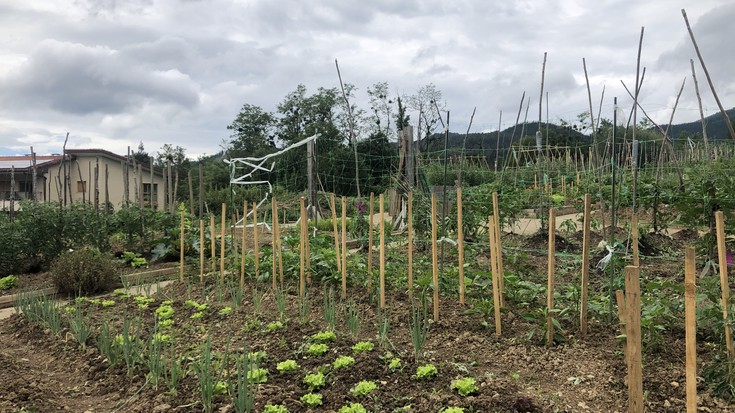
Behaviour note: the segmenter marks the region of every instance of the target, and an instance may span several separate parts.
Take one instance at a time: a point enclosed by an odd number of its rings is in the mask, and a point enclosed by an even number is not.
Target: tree
[[[442,100],[442,94],[432,82],[419,88],[417,92],[412,95],[404,96],[404,100],[406,108],[418,112],[419,121],[421,122],[421,127],[419,131],[420,137],[423,136],[423,139],[428,139],[435,131],[437,126],[441,123],[440,118],[441,114],[440,112],[445,110],[446,105]]]
[[[133,152],[132,156],[136,163],[144,165],[148,165],[150,162],[150,155],[145,151],[143,142],[141,141],[138,146],[138,150]]]
[[[264,111],[261,107],[245,103],[233,122],[227,126],[228,130],[232,131],[230,145],[233,156],[239,157],[250,156],[260,156],[274,151],[276,147],[277,125],[277,120],[272,113]]]

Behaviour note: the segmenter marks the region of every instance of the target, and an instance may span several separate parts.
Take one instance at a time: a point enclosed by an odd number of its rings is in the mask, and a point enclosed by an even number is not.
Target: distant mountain
[[[719,111],[705,118],[708,140],[715,142],[730,139],[728,128],[722,115]],[[702,133],[702,128],[700,120],[688,123],[678,124],[672,125],[670,129],[670,136],[674,139],[678,139],[686,137],[701,137]],[[731,121],[735,116],[735,108],[726,111]],[[661,127],[665,128],[666,124]]]

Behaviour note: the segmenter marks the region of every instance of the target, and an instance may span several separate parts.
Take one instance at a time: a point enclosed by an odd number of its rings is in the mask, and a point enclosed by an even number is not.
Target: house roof
[[[0,170],[9,170],[14,167],[16,170],[29,169],[32,167],[32,157],[29,155],[25,155],[21,156],[0,156]],[[61,159],[62,155],[50,155],[46,156],[36,156],[36,164],[38,168],[44,164],[57,162]]]
[[[10,171],[13,167],[17,170],[31,170],[32,166],[32,157],[29,155],[24,155],[20,156],[0,156],[0,171]],[[77,156],[97,156],[106,158],[125,163],[126,157],[114,153],[103,149],[67,149],[65,153],[73,158]],[[45,156],[36,155],[36,168],[43,168],[61,162],[63,155],[43,155]],[[156,174],[163,175],[162,168],[153,167]],[[143,170],[150,171],[150,166],[148,163],[141,165]]]

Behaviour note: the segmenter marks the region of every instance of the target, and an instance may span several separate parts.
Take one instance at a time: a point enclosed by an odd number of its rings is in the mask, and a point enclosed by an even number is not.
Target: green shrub
[[[8,276],[0,278],[0,290],[5,290],[10,289],[16,286],[17,284],[18,279],[17,277],[12,275],[8,275]]]
[[[109,291],[117,278],[117,267],[114,260],[110,255],[104,254],[95,248],[86,247],[78,250],[71,250],[60,255],[53,263],[51,269],[51,276],[56,287],[61,293],[74,294],[89,294]]]

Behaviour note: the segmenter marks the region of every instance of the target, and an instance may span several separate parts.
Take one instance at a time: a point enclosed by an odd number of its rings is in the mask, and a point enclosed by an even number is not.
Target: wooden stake
[[[554,208],[549,208],[549,215],[548,248],[548,265],[547,269],[548,273],[547,296],[547,308],[548,312],[547,317],[547,346],[553,346],[554,330],[553,318],[554,300],[555,266],[555,228],[556,214]]]
[[[633,212],[631,219],[631,230],[632,234],[631,236],[633,260],[633,265],[640,267],[639,250],[639,246],[638,239],[639,241],[638,220],[637,213]]]
[[[335,202],[335,194],[331,192],[330,197],[330,202],[331,214],[333,227],[335,250],[335,254],[338,273],[339,271],[341,273],[342,264],[341,260],[340,247],[340,242],[337,223],[336,207]]]
[[[271,198],[272,219],[271,232],[272,263],[272,289],[275,291],[277,287],[277,255],[281,253],[277,248],[276,223],[278,218],[275,198]]]
[[[496,223],[492,216],[488,216],[488,228],[490,251],[490,259],[491,271],[493,294],[494,312],[496,332],[496,336],[501,336],[501,311],[499,285],[497,273],[496,254],[496,249],[495,245],[496,237],[495,233],[496,231]]]
[[[305,229],[306,219],[305,200],[304,197],[300,197],[300,243],[299,247],[300,253],[300,271],[299,292],[299,296],[303,297],[305,293],[305,273],[304,269],[305,259],[305,243],[306,233]]]
[[[310,247],[310,239],[309,220],[311,215],[316,213],[316,206],[309,207],[308,199],[307,201],[306,218],[306,222],[304,227],[305,235],[305,255],[306,277],[306,281],[309,286],[312,282],[312,275]]]
[[[685,253],[685,324],[686,328],[685,333],[686,341],[686,399],[687,413],[696,413],[697,409],[697,391],[696,368],[696,287],[695,283],[696,275],[696,253],[694,247],[687,247]]]
[[[253,220],[253,249],[254,259],[255,275],[255,279],[258,280],[259,278],[259,240],[258,236],[259,232],[258,227],[258,220],[257,203],[254,202],[252,210]]]
[[[495,244],[496,252],[496,263],[498,274],[500,301],[501,307],[504,307],[504,276],[502,256],[502,251],[501,238],[502,228],[499,213],[499,205],[497,192],[493,192],[493,217],[495,221],[496,235],[496,240]]]
[[[634,266],[627,266],[625,269],[626,281],[626,295],[625,299],[627,323],[626,322],[628,357],[628,413],[643,413],[642,357],[641,348],[641,326],[640,322],[641,312],[639,268]]]
[[[246,246],[247,222],[248,202],[243,200],[243,209],[242,232],[241,257],[240,280],[240,285],[241,289],[244,289],[245,283],[245,262]]]
[[[380,305],[381,309],[385,309],[385,230],[384,207],[384,194],[381,193],[379,197],[379,211],[380,217],[379,224],[380,222],[379,232],[379,259],[380,271],[379,275],[380,293]]]
[[[413,192],[408,192],[407,220],[408,220],[407,224],[408,238],[407,242],[408,256],[408,291],[409,299],[410,303],[413,303],[413,216],[413,206],[412,208],[413,200]]]
[[[224,282],[225,264],[225,247],[226,225],[226,203],[222,203],[221,210],[221,226],[220,249],[220,279]]]
[[[589,194],[585,194],[584,199],[583,237],[582,252],[581,286],[580,324],[580,333],[583,338],[587,333],[588,305],[589,264],[590,238],[590,220],[591,198]]]
[[[190,213],[193,217],[195,213],[194,210],[194,202],[193,187],[192,174],[190,169],[187,176],[188,181],[189,199]],[[151,180],[151,189],[153,184]],[[152,193],[152,188],[151,191]]]
[[[212,274],[215,270],[216,254],[216,246],[215,242],[216,238],[214,215],[210,213],[210,237],[211,261],[210,265]]]
[[[730,291],[729,288],[728,273],[726,251],[724,227],[724,215],[722,211],[716,211],[715,215],[717,236],[718,258],[722,294],[721,305],[723,309],[723,319],[726,320],[725,325],[725,333],[726,347],[728,355],[728,367],[731,369],[733,358],[735,358],[735,349],[733,349],[733,345],[730,326],[727,322],[728,318],[728,307]]]
[[[465,299],[464,295],[465,291],[464,280],[464,244],[463,227],[462,204],[462,187],[457,187],[457,211],[458,251],[459,281],[459,301],[460,305],[464,305]],[[496,162],[496,169],[497,167],[497,160]]]
[[[433,297],[433,319],[436,323],[439,319],[439,291],[437,245],[437,231],[436,208],[436,196],[432,192],[431,199],[431,225],[432,231],[431,235],[432,247],[432,261],[433,283],[434,288]]]
[[[346,278],[346,235],[347,231],[346,220],[346,199],[343,195],[341,198],[341,232],[342,253],[341,257],[342,263],[342,300],[346,299],[346,289],[347,285]]]
[[[184,220],[185,214],[182,210],[181,214],[180,231],[180,281],[183,282],[184,278],[184,234],[185,236]],[[142,198],[142,192],[141,194],[141,200]]]
[[[199,243],[200,257],[200,283],[203,283],[204,273],[204,256],[205,258],[204,249],[205,242],[204,235],[204,221],[201,219],[199,219],[200,245]]]
[[[374,193],[370,192],[369,209],[369,231],[368,236],[369,240],[368,251],[368,276],[367,285],[368,291],[371,291],[372,284],[373,250],[373,225],[374,203]]]
[[[624,291],[620,290],[616,290],[616,300],[618,308],[618,315],[621,333],[623,336],[627,337],[627,331],[626,327],[627,323],[627,319],[625,299],[625,295]],[[628,354],[627,343],[623,343],[624,358],[627,367],[628,359]]]
[[[276,236],[278,252],[279,277],[279,281],[282,289],[283,288],[284,280],[283,262],[282,247],[281,233],[279,220],[276,218],[275,222],[276,228]]]

